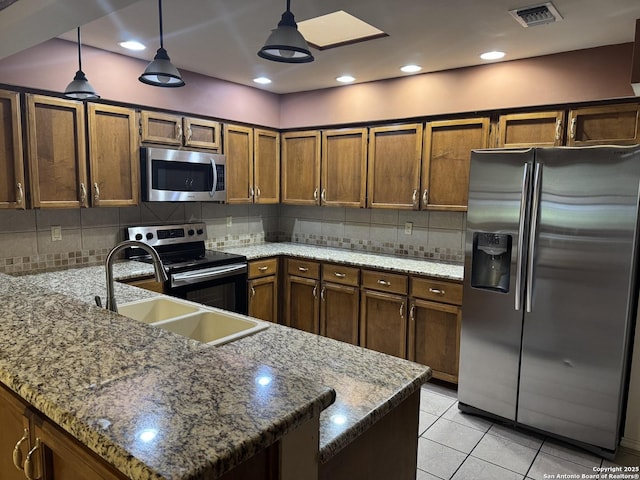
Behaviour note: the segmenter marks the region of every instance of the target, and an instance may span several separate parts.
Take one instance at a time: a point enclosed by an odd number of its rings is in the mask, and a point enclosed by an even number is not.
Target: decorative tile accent
[[[40,273],[67,269],[72,268],[101,265],[105,261],[110,249],[92,249],[90,250],[84,250],[56,253],[51,253],[19,257],[12,257],[0,258],[0,273],[16,275]]]

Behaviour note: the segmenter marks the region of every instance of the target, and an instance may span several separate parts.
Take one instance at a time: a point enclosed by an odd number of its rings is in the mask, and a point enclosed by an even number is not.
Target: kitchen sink
[[[166,296],[159,296],[148,299],[131,302],[117,306],[120,314],[158,327],[197,341],[211,345],[218,345],[238,339],[269,327],[269,323],[239,314]]]
[[[195,305],[177,300],[169,297],[160,296],[148,299],[132,302],[118,306],[118,313],[133,319],[141,321],[145,323],[154,323],[192,313],[198,312],[199,308]]]

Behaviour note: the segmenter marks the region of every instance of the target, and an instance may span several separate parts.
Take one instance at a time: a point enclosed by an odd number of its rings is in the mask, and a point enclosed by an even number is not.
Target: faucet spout
[[[164,266],[156,250],[151,246],[139,241],[133,240],[126,240],[116,245],[109,253],[106,258],[105,265],[107,294],[106,309],[117,313],[117,308],[114,291],[113,268],[113,262],[116,254],[126,248],[133,247],[142,249],[150,254],[154,268],[156,281],[161,282],[167,281],[168,279]]]

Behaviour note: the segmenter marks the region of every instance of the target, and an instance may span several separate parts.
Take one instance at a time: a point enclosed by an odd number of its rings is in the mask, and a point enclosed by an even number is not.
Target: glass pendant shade
[[[162,1],[158,0],[159,21],[160,47],[157,51],[153,61],[149,63],[145,70],[139,78],[141,82],[149,85],[161,87],[180,87],[186,85],[176,67],[171,62],[166,50],[163,48],[163,33],[162,10]]]
[[[77,28],[78,42],[78,55],[79,67],[72,81],[67,86],[64,92],[65,97],[81,100],[90,99],[98,99],[100,97],[92,86],[88,81],[85,74],[82,70],[81,59],[80,27]]]
[[[287,0],[287,9],[282,15],[282,17],[276,29],[274,29],[263,46],[258,53],[258,56],[269,60],[287,63],[305,63],[312,62],[314,58],[304,37],[298,30],[294,17],[289,8],[290,4],[290,0]]]

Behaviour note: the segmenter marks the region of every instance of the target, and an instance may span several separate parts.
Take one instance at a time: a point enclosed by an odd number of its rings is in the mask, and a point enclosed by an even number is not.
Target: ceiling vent
[[[557,22],[563,20],[562,16],[551,2],[545,2],[547,3],[511,10],[509,12],[519,24],[526,28],[534,26]]]

